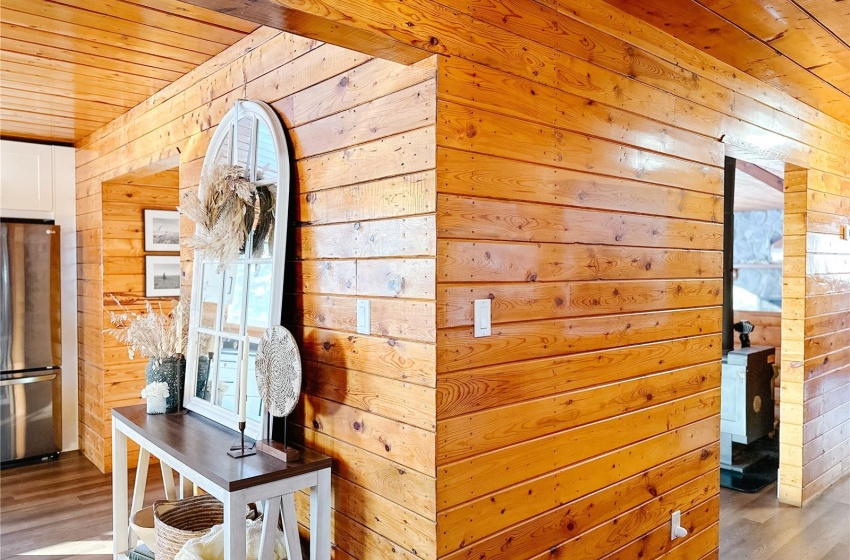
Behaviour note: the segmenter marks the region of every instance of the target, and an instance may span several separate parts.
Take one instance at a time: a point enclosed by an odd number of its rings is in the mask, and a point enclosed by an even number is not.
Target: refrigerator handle
[[[4,380],[0,381],[0,387],[6,386],[19,385],[48,381],[56,380],[56,373],[51,375],[44,375],[29,377],[18,378],[14,379]]]
[[[8,242],[8,228],[6,224],[0,224],[0,371],[7,371],[11,369],[11,317],[12,313],[11,304],[11,283],[10,260]]]

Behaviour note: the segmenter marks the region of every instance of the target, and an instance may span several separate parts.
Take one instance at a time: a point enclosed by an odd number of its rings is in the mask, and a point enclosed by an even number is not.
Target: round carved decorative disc
[[[297,345],[291,333],[285,328],[281,326],[273,326],[266,330],[258,345],[255,364],[255,374],[261,399],[268,412],[276,417],[282,417],[288,415],[293,409],[297,403],[300,395],[302,372],[301,360]]]

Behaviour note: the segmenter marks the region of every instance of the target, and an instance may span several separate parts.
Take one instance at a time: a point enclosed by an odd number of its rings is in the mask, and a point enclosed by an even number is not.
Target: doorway
[[[727,157],[725,163],[723,356],[721,394],[721,486],[743,492],[755,492],[776,481],[779,463],[779,399],[784,243],[784,163],[760,158],[758,163],[741,158]]]

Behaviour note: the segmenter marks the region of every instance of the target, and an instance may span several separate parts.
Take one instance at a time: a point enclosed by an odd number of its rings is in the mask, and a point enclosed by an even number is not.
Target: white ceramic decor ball
[[[255,373],[261,399],[267,411],[275,417],[284,417],[292,411],[297,403],[300,395],[302,371],[300,355],[294,338],[288,330],[281,326],[274,326],[267,329],[260,341],[257,351],[255,365]]]

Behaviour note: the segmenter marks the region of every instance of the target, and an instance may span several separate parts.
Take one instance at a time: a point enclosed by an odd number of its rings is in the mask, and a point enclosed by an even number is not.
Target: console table
[[[330,496],[331,458],[310,450],[303,450],[301,460],[286,463],[262,453],[236,460],[227,455],[230,444],[239,440],[239,433],[192,413],[148,415],[144,404],[112,409],[113,514],[114,558],[123,558],[130,547],[129,517],[142,507],[148,455],[154,455],[161,462],[164,474],[171,475],[171,468],[179,473],[182,481],[189,480],[222,502],[224,506],[225,560],[244,560],[246,551],[245,517],[247,504],[253,502],[262,503],[264,519],[260,558],[270,558],[277,527],[278,514],[282,513],[287,552],[289,560],[301,560],[301,554],[293,493],[303,489],[310,488],[310,560],[330,560]],[[128,438],[140,445],[140,468],[137,475],[131,512],[128,496]]]

